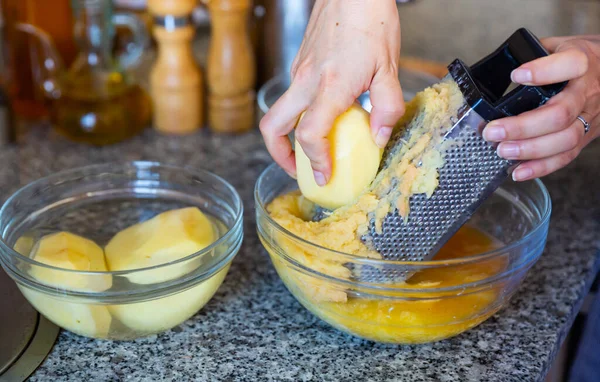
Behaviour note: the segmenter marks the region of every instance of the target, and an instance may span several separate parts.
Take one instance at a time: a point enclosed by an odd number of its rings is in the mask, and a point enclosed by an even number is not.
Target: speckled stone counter
[[[271,161],[257,132],[241,136],[216,136],[204,131],[190,137],[161,137],[151,131],[128,142],[105,148],[92,148],[67,142],[44,127],[37,127],[24,136],[15,158],[19,172],[5,165],[0,173],[2,182],[24,183],[58,170],[100,162],[143,159],[204,168],[223,176],[239,190],[245,202],[245,241],[222,287],[204,309],[179,327],[162,334],[130,342],[97,341],[62,332],[52,352],[32,377],[32,381],[368,381],[540,381],[547,371],[578,310],[598,268],[600,220],[600,144],[591,147],[570,167],[545,180],[551,192],[554,208],[546,250],[508,306],[477,328],[449,340],[422,346],[390,346],[364,341],[339,332],[313,316],[292,297],[278,278],[256,235],[252,191],[257,176]]]

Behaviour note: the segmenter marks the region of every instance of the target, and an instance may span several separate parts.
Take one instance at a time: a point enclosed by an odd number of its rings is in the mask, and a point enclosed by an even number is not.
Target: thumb
[[[536,86],[540,86],[567,81],[578,78],[586,74],[589,68],[589,60],[584,48],[577,46],[574,39],[563,43],[557,46],[555,53],[549,55],[529,62],[522,65],[511,73],[511,78],[513,82],[525,85]]]
[[[379,70],[375,75],[371,83],[370,90],[371,103],[373,107],[371,113],[371,130],[374,141],[379,147],[384,148],[390,138],[394,126],[404,113],[405,109],[402,91],[397,74],[390,71],[384,72]]]

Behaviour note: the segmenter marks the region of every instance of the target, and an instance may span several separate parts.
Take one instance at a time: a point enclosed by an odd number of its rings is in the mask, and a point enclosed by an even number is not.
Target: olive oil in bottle
[[[68,80],[60,97],[51,101],[51,121],[58,132],[72,140],[97,145],[103,145],[115,143],[126,139],[138,134],[149,122],[151,111],[151,103],[146,93],[139,85],[127,83],[125,78],[117,71],[108,75],[100,81],[95,82],[96,76],[84,76]]]
[[[113,5],[111,0],[71,0],[71,6],[75,22],[74,33],[79,52],[70,68],[64,71],[61,58],[52,44],[51,39],[44,31],[29,24],[18,24],[19,29],[36,37],[43,53],[38,69],[42,74],[42,87],[50,106],[50,115],[52,123],[57,131],[70,139],[95,145],[103,145],[115,143],[136,135],[149,124],[151,116],[151,103],[149,97],[143,89],[132,81],[123,68],[130,66],[138,60],[148,39],[143,23],[132,14],[113,14]],[[134,37],[127,50],[116,59],[113,57],[112,48],[116,25],[122,25],[131,29]]]

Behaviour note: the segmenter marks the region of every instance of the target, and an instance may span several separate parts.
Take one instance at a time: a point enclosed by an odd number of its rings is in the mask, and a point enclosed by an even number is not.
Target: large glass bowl
[[[59,326],[82,336],[123,340],[145,336],[167,330],[187,320],[208,302],[224,280],[232,260],[240,248],[243,237],[242,218],[242,202],[237,192],[223,179],[206,171],[170,166],[152,162],[130,162],[132,163],[95,165],[57,173],[29,184],[15,193],[0,210],[0,263],[30,303],[42,314]],[[34,242],[46,234],[65,231],[93,240],[102,248],[119,231],[136,223],[147,220],[164,211],[191,206],[198,207],[214,224],[218,232],[218,239],[203,250],[164,264],[129,270],[100,272],[72,270],[50,266],[28,257]]]
[[[259,112],[259,118],[262,118],[270,108],[283,94],[290,87],[290,73],[285,73],[277,76],[266,82],[259,90],[257,96],[257,101]],[[400,68],[398,76],[402,87],[403,94],[405,101],[409,101],[420,91],[440,81],[440,79],[432,75],[426,73],[408,69]],[[368,91],[359,96],[358,100],[365,110],[370,112],[372,108]]]
[[[540,180],[523,183],[506,182],[477,211],[467,224],[496,238],[502,243],[496,250],[448,260],[416,261],[389,261],[357,257],[351,254],[332,251],[307,241],[285,229],[268,214],[267,207],[274,198],[297,189],[297,183],[276,165],[271,165],[259,178],[255,188],[256,214],[258,234],[284,284],[299,302],[314,314],[340,330],[365,339],[381,342],[403,344],[432,342],[454,336],[478,325],[503,307],[518,288],[528,270],[541,255],[546,242],[551,206],[550,196]],[[373,269],[378,268],[383,272],[409,272],[412,276],[405,284],[386,284],[362,275],[357,270]],[[434,279],[451,280],[442,284],[414,282],[410,280],[426,279],[425,275]],[[346,270],[355,270],[349,278]]]

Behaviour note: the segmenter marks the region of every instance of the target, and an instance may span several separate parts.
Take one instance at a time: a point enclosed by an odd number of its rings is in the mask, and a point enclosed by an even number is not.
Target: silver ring
[[[584,127],[584,133],[588,133],[590,129],[590,125],[582,116],[578,116],[577,119],[583,123]]]

